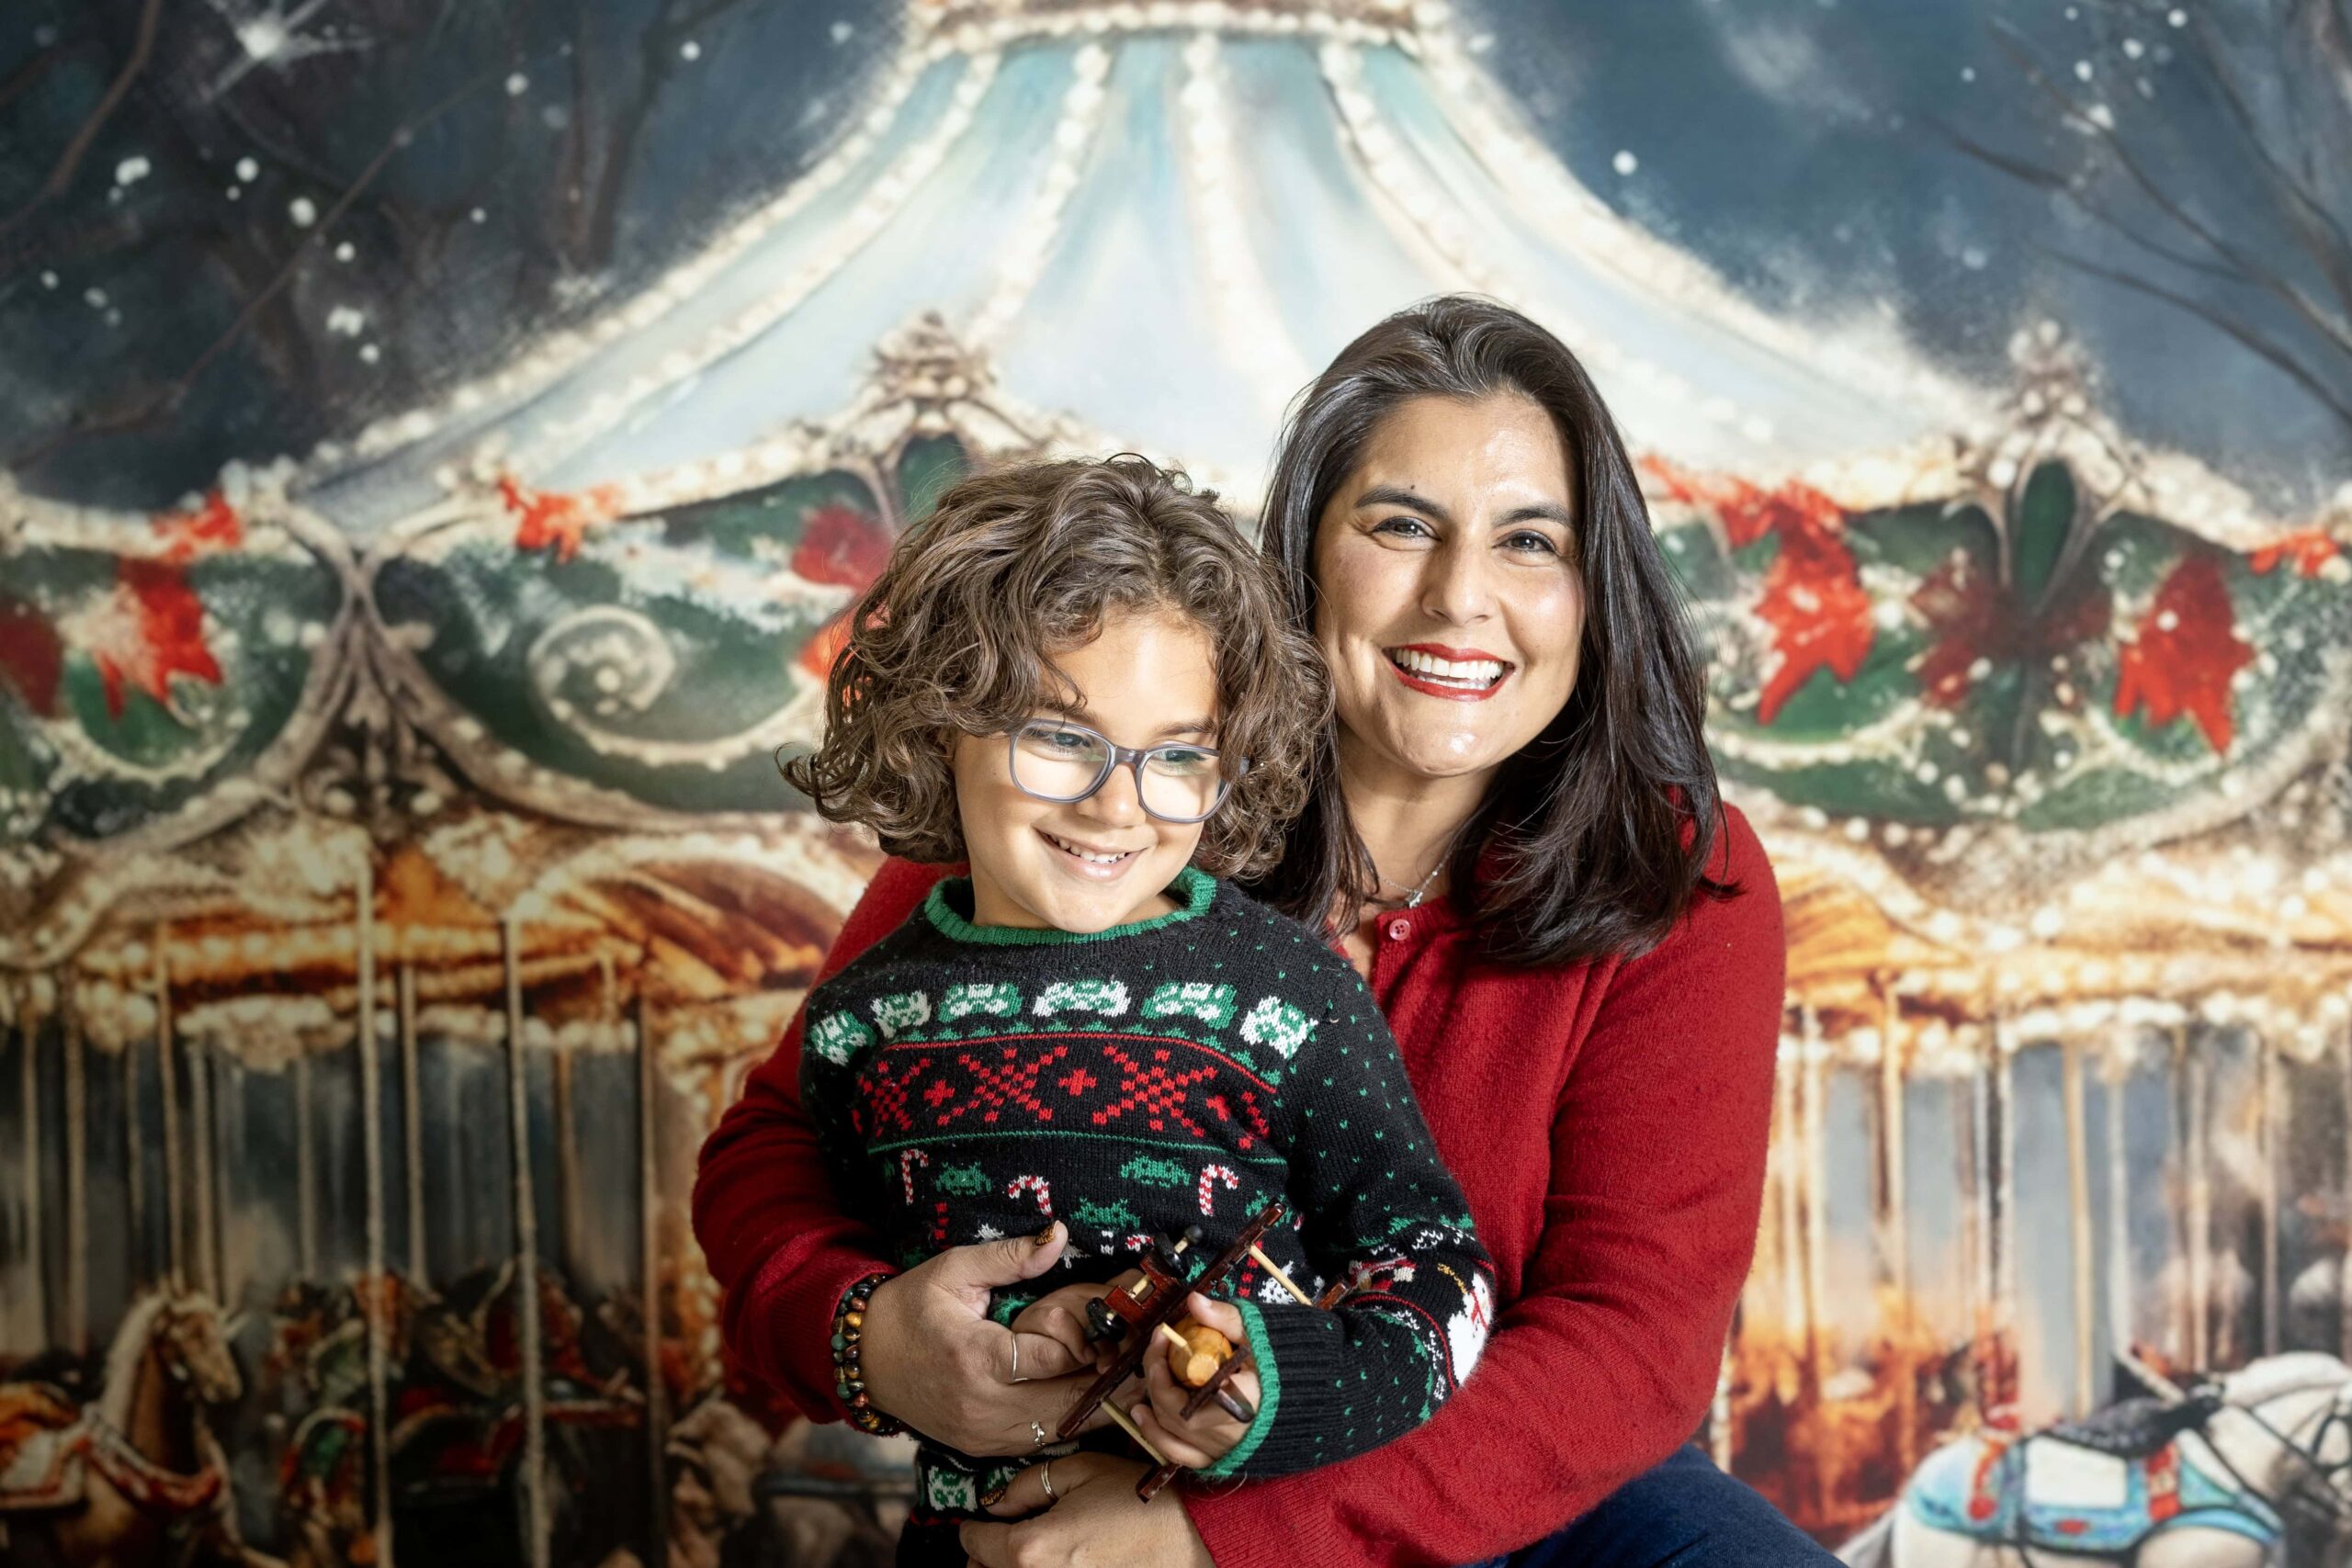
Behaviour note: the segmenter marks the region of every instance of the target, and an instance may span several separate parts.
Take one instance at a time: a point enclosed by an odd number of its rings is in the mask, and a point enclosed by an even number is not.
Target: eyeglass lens
[[[1070,802],[1086,796],[1108,778],[1111,751],[1102,738],[1074,727],[1032,724],[1019,731],[1012,751],[1014,783],[1025,792],[1046,798]],[[1218,803],[1225,784],[1217,754],[1206,749],[1173,744],[1148,750],[1140,771],[1141,803],[1146,812],[1167,820],[1193,820],[1207,816]]]

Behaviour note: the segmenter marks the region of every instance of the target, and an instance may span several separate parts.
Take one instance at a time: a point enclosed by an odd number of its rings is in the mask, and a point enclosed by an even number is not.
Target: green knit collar
[[[924,915],[940,933],[955,941],[990,945],[1046,945],[1106,941],[1142,934],[1198,917],[1208,909],[1217,886],[1216,879],[1189,864],[1182,870],[1169,890],[1179,898],[1179,908],[1168,913],[1092,932],[1069,932],[1061,930],[977,925],[955,908],[948,898],[949,889],[969,890],[969,877],[948,878],[933,884],[923,905]]]

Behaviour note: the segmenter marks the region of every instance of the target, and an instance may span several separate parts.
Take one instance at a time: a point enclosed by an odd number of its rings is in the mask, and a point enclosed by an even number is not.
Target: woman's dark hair
[[[948,745],[956,734],[1002,735],[1079,694],[1052,657],[1093,639],[1112,612],[1169,613],[1202,629],[1216,664],[1218,750],[1250,765],[1204,829],[1192,863],[1217,876],[1259,874],[1283,852],[1283,829],[1305,799],[1316,746],[1329,731],[1330,696],[1318,650],[1291,617],[1279,571],[1245,539],[1210,491],[1193,491],[1186,477],[1126,453],[1102,461],[1031,462],[974,475],[946,490],[929,516],[899,537],[882,573],[853,610],[850,635],[827,681],[824,739],[815,751],[783,763],[785,775],[828,820],[863,823],[875,830],[884,852],[919,861],[955,861],[966,854]]]
[[[1561,713],[1500,769],[1452,853],[1452,885],[1475,919],[1493,957],[1524,965],[1638,953],[1663,940],[1697,890],[1722,897],[1735,890],[1705,874],[1720,829],[1719,787],[1703,735],[1705,679],[1679,588],[1654,538],[1635,475],[1612,419],[1577,357],[1551,333],[1523,315],[1487,299],[1453,295],[1423,302],[1383,320],[1346,347],[1294,407],[1279,446],[1263,515],[1263,546],[1286,575],[1300,629],[1312,634],[1318,603],[1313,548],[1324,510],[1359,464],[1374,428],[1408,400],[1522,394],[1545,409],[1558,430],[1575,481],[1575,558],[1588,604],[1575,685]],[[1310,799],[1293,828],[1284,859],[1256,886],[1261,897],[1317,927],[1360,908],[1375,894],[1378,875],[1344,805],[1331,732],[1325,732]]]

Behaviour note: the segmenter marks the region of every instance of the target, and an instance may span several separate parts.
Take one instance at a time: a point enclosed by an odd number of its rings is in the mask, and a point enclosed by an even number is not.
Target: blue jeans
[[[1509,1555],[1489,1560],[1476,1568],[1837,1568],[1836,1560],[1747,1484],[1724,1472],[1697,1446],[1686,1446],[1650,1471],[1634,1479],[1562,1530]]]

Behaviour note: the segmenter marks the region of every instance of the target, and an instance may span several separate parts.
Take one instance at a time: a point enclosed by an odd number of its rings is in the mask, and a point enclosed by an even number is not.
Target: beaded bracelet
[[[848,1419],[861,1430],[876,1435],[889,1435],[904,1430],[903,1425],[873,1407],[866,1393],[860,1364],[860,1347],[865,1312],[873,1292],[893,1274],[880,1270],[857,1280],[844,1292],[833,1321],[831,1347],[836,1372],[837,1393],[848,1409]]]

